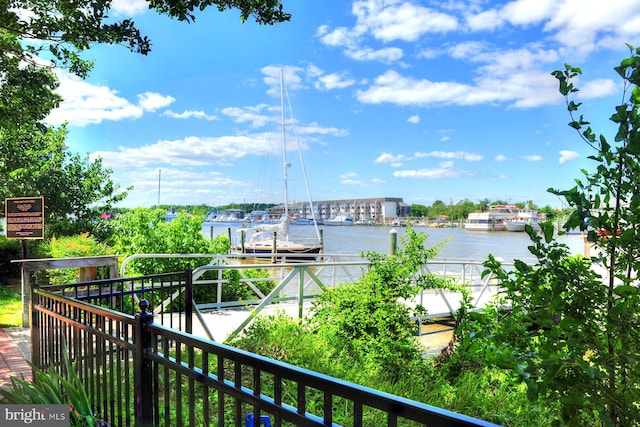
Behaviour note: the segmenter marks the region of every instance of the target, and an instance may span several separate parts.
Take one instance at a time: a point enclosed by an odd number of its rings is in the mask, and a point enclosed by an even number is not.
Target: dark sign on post
[[[40,196],[38,197],[10,198],[5,199],[6,239],[44,239],[44,198]]]

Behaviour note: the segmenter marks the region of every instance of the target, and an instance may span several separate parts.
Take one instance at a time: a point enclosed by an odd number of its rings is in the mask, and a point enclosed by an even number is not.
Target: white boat
[[[287,161],[286,155],[287,151],[286,146],[285,108],[284,99],[285,90],[283,73],[281,69],[280,74],[281,96],[282,126],[282,146],[284,174],[284,212],[279,223],[273,224],[260,224],[253,227],[244,228],[238,231],[245,232],[253,231],[246,242],[241,244],[241,249],[244,253],[263,254],[275,254],[279,255],[292,254],[304,257],[305,254],[310,254],[312,258],[322,250],[322,243],[315,216],[312,220],[315,231],[315,235],[304,239],[300,237],[294,240],[290,235],[289,225],[290,217],[288,201],[287,170],[290,165]],[[291,122],[295,127],[295,122],[291,111]],[[302,169],[304,173],[306,183],[306,172],[302,163]],[[312,217],[315,213],[312,205],[311,210]],[[300,147],[298,143],[298,148],[301,160]],[[311,206],[311,200],[309,196],[309,203]]]
[[[365,226],[371,226],[376,225],[374,219],[362,218],[354,222],[354,225]]]
[[[297,225],[312,225],[314,221],[313,220],[312,218],[302,218],[292,217],[291,219],[291,223]]]
[[[349,226],[354,225],[354,217],[348,214],[339,214],[334,217],[324,221],[324,225],[341,226]]]
[[[494,205],[490,207],[489,211],[470,213],[468,216],[467,220],[464,224],[464,229],[472,231],[506,231],[506,221],[516,216],[518,209],[515,205]]]
[[[504,221],[506,228],[509,232],[524,232],[525,228],[527,224],[531,225],[534,231],[538,232],[540,229],[539,220],[539,216],[537,211],[526,209],[517,211],[516,215]]]

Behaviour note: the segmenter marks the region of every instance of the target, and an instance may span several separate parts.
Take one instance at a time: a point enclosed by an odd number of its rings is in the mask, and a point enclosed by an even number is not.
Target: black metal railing
[[[42,369],[51,366],[63,368],[63,356],[67,353],[82,380],[95,413],[113,426],[278,426],[382,426],[489,426],[493,424],[353,384],[197,337],[189,333],[188,321],[177,318],[191,317],[187,313],[191,291],[191,271],[180,273],[130,279],[121,279],[33,289],[32,330],[34,364]],[[150,313],[148,298],[165,308]]]

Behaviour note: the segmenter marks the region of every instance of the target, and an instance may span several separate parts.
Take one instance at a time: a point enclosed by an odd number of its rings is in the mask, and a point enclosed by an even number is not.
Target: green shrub
[[[182,212],[169,222],[163,217],[164,211],[157,209],[139,208],[121,215],[114,221],[117,232],[115,236],[115,249],[124,256],[138,254],[227,254],[230,246],[229,238],[223,235],[217,236],[212,240],[206,239],[202,234],[202,218]],[[190,267],[194,269],[210,262],[211,258],[159,258],[135,259],[130,264],[137,274],[148,275],[182,271]],[[223,288],[222,301],[232,301],[256,298],[255,293],[240,280],[243,276],[236,270],[228,270],[223,272],[223,277],[227,282]],[[198,303],[217,302],[217,284],[194,286],[194,300]],[[253,281],[263,293],[268,294],[275,285],[272,281]],[[267,271],[259,270],[245,272],[244,277],[258,278],[267,276]],[[214,273],[206,273],[200,279],[214,279]]]
[[[314,331],[328,343],[337,357],[352,359],[365,371],[394,380],[418,358],[421,351],[414,338],[415,327],[411,318],[424,315],[424,307],[419,307],[413,311],[399,300],[414,298],[422,289],[448,286],[448,281],[428,274],[415,277],[421,266],[436,255],[438,247],[425,248],[426,234],[416,232],[409,226],[396,255],[392,256],[374,253],[366,253],[371,265],[356,284],[344,284],[328,290],[319,295],[312,309],[311,324]]]
[[[129,256],[135,254],[204,254],[227,253],[229,247],[220,241],[229,240],[223,236],[215,241],[207,240],[202,234],[202,218],[184,213],[179,213],[177,217],[169,222],[163,217],[164,213],[161,209],[138,208],[121,215],[113,221],[117,231],[114,236],[114,244],[116,252],[124,256]],[[138,274],[145,275],[182,271],[190,266],[194,268],[206,264],[211,260],[204,258],[177,258],[168,258],[135,259],[130,265]]]
[[[87,233],[73,236],[53,237],[46,243],[40,246],[40,250],[45,257],[60,258],[87,257],[107,255],[112,253],[111,249],[99,242],[92,236]],[[38,280],[40,284],[48,283],[51,284],[67,284],[76,282],[78,279],[79,270],[76,268],[61,269],[49,270],[38,274]],[[97,278],[108,278],[108,268],[101,269],[98,269],[98,274]]]
[[[386,375],[379,375],[380,369],[373,371],[354,360],[336,356],[333,346],[309,327],[308,323],[299,321],[281,312],[270,316],[260,316],[240,336],[229,342],[232,346],[311,370],[392,394],[507,426],[520,427],[545,427],[551,425],[560,425],[559,402],[553,402],[543,405],[531,403],[527,398],[527,386],[521,385],[507,372],[491,368],[482,368],[465,371],[452,379],[443,374],[440,366],[435,366],[431,358],[425,358],[419,354],[393,379]],[[350,425],[353,415],[351,405],[340,405],[337,399],[334,405],[334,422],[340,425]],[[386,425],[386,420],[377,411],[365,411],[363,425],[368,426]],[[324,401],[319,394],[308,393],[306,407],[321,410]],[[297,389],[293,383],[285,383],[283,394],[295,402]],[[266,384],[263,389],[270,390],[270,385]]]

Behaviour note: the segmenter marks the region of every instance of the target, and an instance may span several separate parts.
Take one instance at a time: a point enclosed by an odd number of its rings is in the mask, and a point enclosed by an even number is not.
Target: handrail
[[[202,327],[209,338],[213,340],[213,335],[202,312],[234,308],[250,308],[248,312],[234,312],[235,328],[227,338],[236,336],[262,312],[268,308],[275,307],[273,303],[295,302],[297,309],[297,317],[302,318],[304,314],[305,302],[314,298],[328,287],[334,287],[342,283],[356,281],[371,264],[368,260],[352,255],[328,254],[320,256],[318,262],[305,261],[292,263],[282,262],[252,263],[239,263],[252,261],[253,255],[247,260],[246,254],[139,254],[128,257],[122,264],[121,271],[124,272],[126,265],[135,259],[144,258],[170,258],[174,257],[195,258],[211,258],[210,262],[206,265],[195,268],[192,273],[193,286],[216,285],[217,291],[215,301],[201,304],[194,303],[194,311]],[[472,290],[473,302],[473,310],[480,310],[498,291],[498,284],[494,275],[488,274],[483,279],[484,261],[458,258],[433,258],[423,265],[417,275],[433,274],[442,277],[450,278],[453,284],[468,286]],[[461,303],[461,292],[439,289],[421,290],[416,299],[404,302],[410,306],[421,305],[426,308],[430,318],[455,317]],[[240,270],[261,269],[271,272],[268,277],[253,278],[241,277],[239,282],[250,288],[255,297],[240,301],[222,301],[224,287],[229,281],[223,273],[229,270]],[[273,281],[277,283],[268,295],[262,293],[256,283],[258,281]],[[206,272],[217,272],[214,278],[203,278]],[[265,254],[263,258],[271,261],[271,254]],[[503,267],[508,268],[513,264],[505,263]],[[421,325],[421,320],[417,319],[419,330]],[[346,261],[342,259],[356,259],[356,261]]]
[[[148,302],[139,304],[140,312],[135,316],[60,294],[58,287],[34,290],[31,337],[35,366],[42,369],[52,368],[65,377],[63,358],[67,358],[77,367],[76,372],[87,392],[91,408],[98,417],[120,426],[181,425],[241,425],[250,418],[274,420],[274,425],[337,426],[336,422],[341,421],[349,425],[364,425],[370,409],[380,413],[380,425],[396,426],[406,421],[421,425],[459,427],[498,427],[489,422],[355,384],[199,337],[185,331],[177,330],[157,322],[157,316],[148,312]],[[174,287],[173,283],[165,282],[165,276],[144,276],[144,281]],[[122,298],[130,292],[113,288],[109,297]],[[348,414],[336,410],[336,404],[352,407]],[[189,271],[183,273],[186,286],[190,285]],[[83,289],[88,283],[68,285]]]

